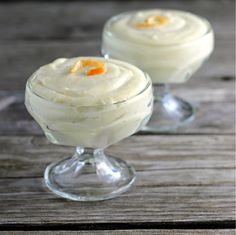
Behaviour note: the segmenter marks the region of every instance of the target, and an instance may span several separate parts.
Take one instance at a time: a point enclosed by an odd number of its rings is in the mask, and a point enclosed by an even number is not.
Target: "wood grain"
[[[234,0],[207,1],[203,0],[192,0],[190,4],[183,0],[138,1],[127,1],[117,1],[92,1],[28,2],[0,3],[0,52],[0,66],[1,70],[0,87],[0,229],[0,235],[42,235],[109,234],[113,235],[124,234],[194,234],[220,234],[235,234],[235,230],[226,228],[232,228],[235,217],[235,161],[234,157],[235,147],[235,61]],[[48,143],[38,126],[24,109],[24,88],[26,80],[38,67],[59,57],[71,57],[81,55],[100,55],[101,36],[103,25],[107,19],[113,15],[130,10],[155,7],[187,10],[208,18],[214,28],[216,39],[215,51],[211,57],[193,77],[188,83],[173,87],[173,93],[193,103],[198,110],[196,120],[187,127],[180,128],[176,134],[160,135],[139,135],[133,136],[109,148],[106,152],[125,159],[137,169],[137,182],[132,191],[112,200],[90,203],[77,203],[57,198],[44,187],[42,175],[46,166],[50,163],[71,155],[73,149]]]
[[[41,176],[45,167],[49,163],[60,159],[71,154],[72,148],[51,145],[42,137],[0,137],[1,154],[0,205],[0,225],[33,224],[42,225],[73,223],[80,227],[84,223],[113,223],[164,222],[212,221],[233,220],[235,215],[234,205],[235,201],[234,178],[234,145],[233,136],[218,136],[170,136],[134,136],[109,148],[107,152],[125,159],[137,169],[137,178],[136,187],[129,193],[123,195],[116,199],[102,202],[86,203],[78,203],[64,200],[56,197],[47,191],[43,185]]]
[[[177,134],[231,134],[235,132],[235,111],[234,88],[234,81],[225,81],[218,79],[213,79],[196,85],[191,83],[181,86],[174,87],[173,92],[174,94],[187,100],[195,106],[196,110],[196,116],[193,122],[177,130]],[[43,134],[37,123],[32,118],[28,113],[24,105],[24,92],[20,91],[18,92],[8,91],[0,91],[0,135],[41,135]]]
[[[217,230],[161,230],[152,229],[148,230],[117,230],[89,231],[48,231],[36,232],[16,231],[12,232],[6,231],[0,232],[0,235],[227,235],[235,235],[235,230],[231,229]]]
[[[138,171],[148,171],[144,174],[161,174],[156,180],[157,185],[169,182],[172,186],[178,178],[178,184],[181,184],[181,178],[183,185],[197,183],[204,183],[199,181],[195,182],[192,178],[184,177],[188,173],[196,174],[196,180],[204,176],[200,172],[207,171],[212,169],[214,174],[214,167],[223,167],[223,169],[227,169],[225,177],[220,179],[216,178],[217,183],[219,179],[224,183],[229,175],[229,183],[232,178],[232,172],[234,168],[234,135],[227,135],[195,136],[189,135],[183,136],[179,135],[155,136],[145,136],[132,136],[108,148],[107,152],[125,159],[133,164]],[[41,177],[46,165],[53,162],[71,155],[74,150],[72,147],[66,147],[50,144],[45,137],[13,136],[2,136],[0,139],[0,155],[1,165],[0,178],[35,177]],[[163,170],[173,171],[173,179],[169,178]],[[178,175],[180,170],[187,171],[182,175]],[[142,180],[152,180],[144,176]],[[205,146],[203,151],[202,146]]]
[[[54,60],[59,57],[70,57],[94,55],[92,56],[100,55],[101,38],[82,41],[75,41],[71,42],[65,41],[55,41],[43,42],[39,41],[31,42],[3,42],[0,46],[0,64],[2,76],[0,80],[0,90],[23,90],[25,86],[26,81],[33,72],[41,66]],[[216,80],[223,79],[226,77],[235,82],[234,61],[234,39],[231,37],[227,39],[217,39],[214,53],[210,58],[191,79],[192,84],[206,83],[207,86],[208,80]],[[223,61],[224,66],[221,65]],[[177,86],[183,86],[182,84]]]
[[[129,1],[125,4],[121,4],[117,1],[105,1],[99,2],[99,11],[94,6],[95,2],[72,2],[68,3],[62,2],[56,4],[52,3],[29,3],[1,4],[0,11],[1,32],[0,63],[2,78],[0,81],[0,90],[18,90],[23,89],[27,79],[38,67],[59,57],[72,57],[80,55],[100,55],[101,39],[101,34],[103,25],[110,16],[130,9],[160,7],[164,7],[178,8],[186,10],[192,10],[205,16],[212,22],[215,32],[216,40],[215,51],[210,59],[193,77],[193,83],[204,82],[199,79],[201,78],[205,80],[227,78],[235,80],[234,55],[234,12],[231,6],[233,1],[219,1],[216,5],[213,1],[195,0],[191,1],[191,4],[187,4],[183,1],[169,1],[148,1],[148,3],[141,1]],[[9,14],[16,16],[9,19]]]
[[[209,19],[212,24],[216,34],[223,37],[227,34],[234,35],[233,31],[234,27],[234,13],[233,0],[220,0],[215,3],[215,1],[193,0],[188,4],[183,0],[178,0],[144,1],[141,0],[137,1],[126,1],[124,4],[119,1],[93,1],[53,2],[17,2],[13,4],[1,4],[0,11],[1,33],[0,40],[71,40],[86,39],[94,37],[101,37],[102,27],[106,20],[112,16],[125,11],[152,8],[168,8],[186,10],[203,16]],[[15,17],[8,17],[12,15]]]

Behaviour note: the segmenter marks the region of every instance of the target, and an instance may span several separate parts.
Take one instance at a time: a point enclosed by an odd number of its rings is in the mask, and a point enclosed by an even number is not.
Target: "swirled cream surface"
[[[51,63],[41,67],[32,76],[30,83],[33,92],[44,98],[55,102],[75,105],[80,106],[86,106],[109,104],[120,102],[128,99],[138,94],[144,88],[147,83],[147,81],[142,71],[132,65],[115,60],[107,60],[102,58],[92,57],[80,57],[69,59],[61,58],[56,60]],[[104,66],[105,73],[87,76],[88,71],[97,66],[82,66],[74,73],[69,70],[79,61],[100,61]]]
[[[132,42],[143,43],[150,45],[167,45],[188,42],[200,37],[205,34],[208,30],[208,26],[205,21],[191,13],[174,10],[148,10],[144,11],[133,12],[129,14],[125,14],[121,17],[114,20],[110,26],[111,33],[119,37],[125,39]],[[164,24],[159,23],[160,20],[154,18],[159,16],[166,20]],[[153,19],[151,23],[145,25],[148,19]]]
[[[125,13],[111,18],[104,27],[102,53],[110,58],[114,58],[124,60],[137,66],[148,73],[151,77],[154,83],[183,82],[187,80],[200,66],[204,60],[213,51],[213,33],[210,25],[208,21],[198,16],[188,12],[173,10],[156,9],[154,10],[147,10]]]
[[[124,62],[96,57],[76,57],[78,58],[66,59],[62,58],[40,68],[29,78],[26,88],[25,103],[28,110],[42,128],[50,141],[57,144],[95,148],[103,148],[124,138],[136,132],[146,123],[152,112],[152,91],[150,79],[141,70],[134,66]]]

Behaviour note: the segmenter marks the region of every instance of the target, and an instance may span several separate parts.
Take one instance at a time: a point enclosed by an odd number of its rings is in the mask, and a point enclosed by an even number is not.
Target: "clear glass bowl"
[[[25,97],[25,104],[27,109],[42,128],[46,136],[52,143],[71,146],[75,146],[76,150],[73,156],[49,165],[46,169],[44,176],[46,185],[51,191],[60,196],[69,199],[79,201],[92,201],[103,200],[115,197],[129,189],[135,180],[135,170],[124,161],[115,157],[105,155],[104,150],[107,147],[133,134],[141,129],[148,121],[152,113],[153,101],[151,79],[145,74],[147,81],[146,85],[140,93],[129,99],[113,104],[93,106],[83,106],[67,105],[53,102],[42,97],[34,92],[31,85],[32,77],[27,81]]]
[[[205,34],[191,41],[177,44],[173,43],[165,45],[149,45],[142,43],[132,42],[123,38],[112,31],[112,26],[114,23],[132,12],[128,12],[113,17],[105,24],[103,32],[102,49],[102,53],[105,58],[112,58],[122,60],[127,62],[133,64],[149,74],[154,85],[154,103],[153,114],[148,124],[143,129],[144,131],[151,132],[165,132],[173,130],[194,119],[194,109],[191,104],[181,99],[170,94],[168,87],[169,84],[178,83],[183,83],[189,80],[193,74],[197,71],[213,51],[214,43],[214,37],[213,30],[209,22],[205,18],[199,17],[204,21],[208,28]]]

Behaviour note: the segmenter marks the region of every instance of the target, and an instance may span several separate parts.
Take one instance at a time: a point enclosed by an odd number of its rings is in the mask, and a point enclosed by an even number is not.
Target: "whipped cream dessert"
[[[164,83],[179,83],[188,80],[195,71],[200,67],[203,62],[212,52],[214,44],[213,32],[209,23],[207,20],[188,12],[173,10],[155,9],[124,13],[120,15],[111,18],[105,25],[103,33],[103,39],[102,52],[106,58],[113,58],[122,60],[133,64],[149,74],[153,82],[157,84]]]
[[[78,57],[69,59],[61,58],[39,68],[29,79],[26,86],[25,103],[27,108],[30,113],[40,125],[51,142],[58,144],[91,148],[103,148],[124,138],[129,136],[139,130],[148,120],[152,111],[152,89],[149,77],[136,67],[127,63],[116,60],[99,58],[100,57]]]

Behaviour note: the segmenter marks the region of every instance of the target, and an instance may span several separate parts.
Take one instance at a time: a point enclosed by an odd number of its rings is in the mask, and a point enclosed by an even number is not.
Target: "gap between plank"
[[[236,228],[235,225],[236,221],[226,220],[221,221],[201,221],[171,222],[156,222],[134,223],[103,223],[91,224],[87,223],[77,224],[72,223],[64,224],[44,224],[40,225],[36,224],[4,224],[0,225],[0,231],[17,231],[21,230],[26,231],[49,231],[47,230],[53,231],[62,230],[75,231],[79,230],[83,231],[90,230],[122,230],[145,229],[190,229],[228,229],[232,229]]]

